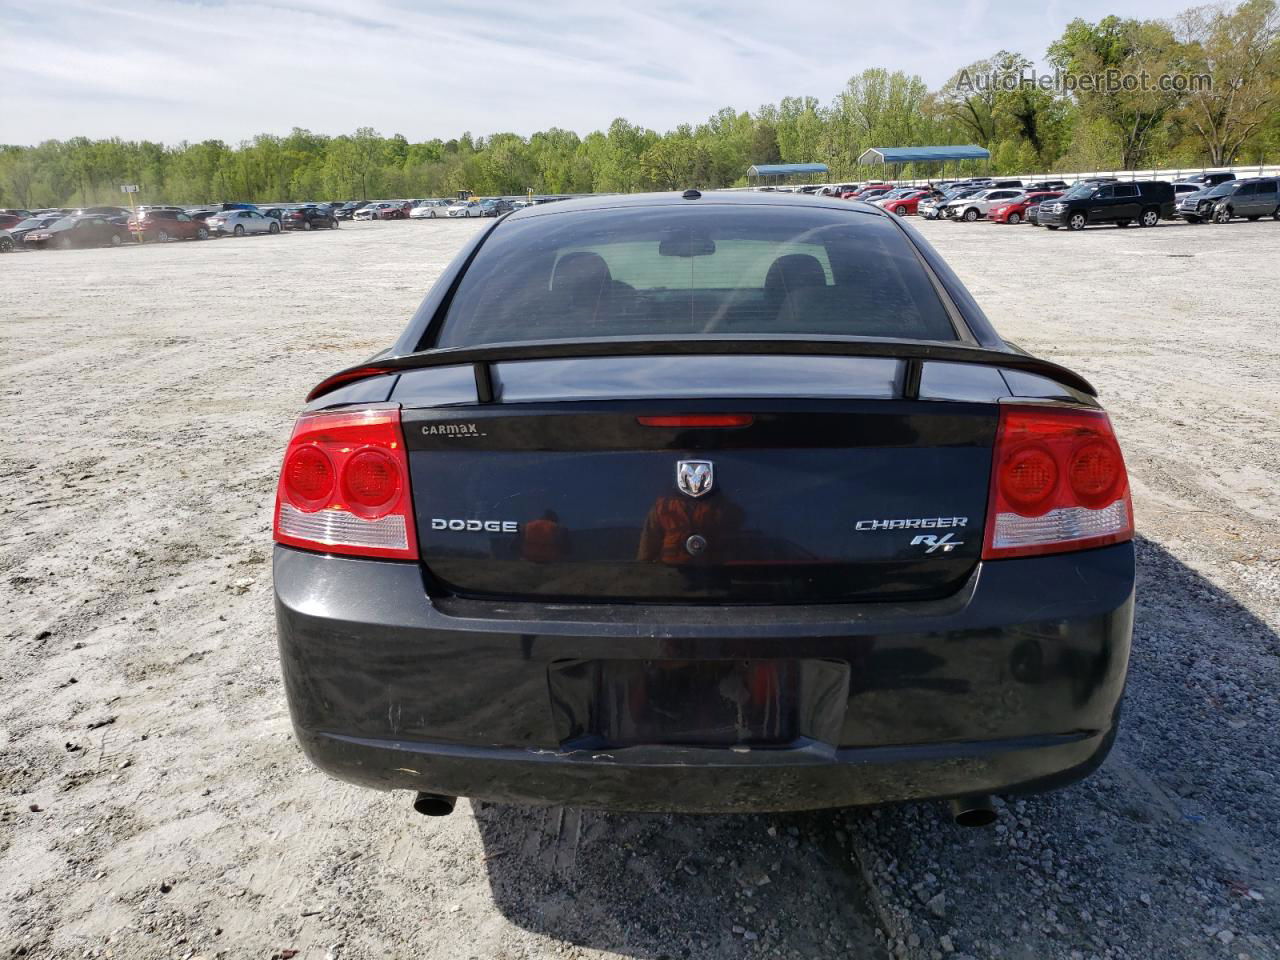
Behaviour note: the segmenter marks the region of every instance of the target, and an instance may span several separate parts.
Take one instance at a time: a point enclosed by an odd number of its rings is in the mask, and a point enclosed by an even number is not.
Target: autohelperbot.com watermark
[[[1033,67],[1016,71],[998,71],[987,73],[972,73],[965,68],[956,81],[957,88],[966,93],[1011,92],[1022,90],[1038,90],[1061,93],[1092,92],[1107,94],[1146,92],[1199,93],[1212,91],[1213,83],[1211,75],[1180,72],[1156,73],[1109,68],[1103,71],[1078,73],[1056,69],[1051,73],[1039,73]]]

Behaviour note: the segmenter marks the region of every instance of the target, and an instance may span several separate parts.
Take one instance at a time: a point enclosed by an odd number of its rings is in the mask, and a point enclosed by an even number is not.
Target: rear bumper
[[[278,547],[275,552],[276,609],[282,669],[297,738],[310,760],[337,778],[374,788],[418,790],[504,802],[695,812],[805,809],[995,792],[1050,789],[1083,777],[1102,761],[1113,740],[1125,678],[1132,626],[1134,561],[1131,543],[1081,553],[984,563],[956,596],[924,603],[791,607],[667,607],[481,603],[430,599],[415,565],[339,558]],[[796,736],[784,743],[763,747],[657,744],[618,746],[583,734],[584,719],[597,708],[578,681],[583,666],[605,661],[801,661],[818,680],[800,688]]]

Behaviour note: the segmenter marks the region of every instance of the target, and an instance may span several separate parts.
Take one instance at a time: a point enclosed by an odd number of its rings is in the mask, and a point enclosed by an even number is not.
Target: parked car
[[[1213,215],[1214,222],[1227,223],[1237,216],[1254,222],[1264,216],[1280,219],[1277,188],[1278,177],[1263,177],[1232,181],[1223,184],[1232,188],[1216,200]]]
[[[195,220],[187,213],[180,210],[169,208],[151,208],[127,219],[127,228],[130,233],[145,241],[165,242],[171,240],[195,239],[200,240],[208,239],[211,234],[207,225],[203,222]]]
[[[24,208],[0,208],[0,214],[16,216],[22,219],[27,219],[35,215],[33,212]]]
[[[992,206],[988,213],[988,218],[993,222],[1017,225],[1027,218],[1027,211],[1032,207],[1038,205],[1041,201],[1056,199],[1062,195],[1061,191],[1046,191],[1037,190],[1024,192],[1018,196]]]
[[[1215,186],[1236,179],[1235,173],[1227,171],[1195,174],[1182,178],[1175,182],[1184,183],[1199,184],[1203,186]]]
[[[1019,188],[996,188],[982,191],[970,197],[949,202],[946,207],[947,218],[957,221],[973,222],[986,216],[992,206],[1008,202],[1023,196],[1025,192]]]
[[[1205,188],[1202,184],[1190,183],[1176,181],[1172,184],[1175,192],[1175,208],[1183,197],[1199,192]]]
[[[482,200],[480,204],[481,212],[481,216],[488,217],[498,217],[510,212],[514,209],[510,201],[500,198]]]
[[[1069,184],[1062,180],[1047,180],[1043,182],[1028,184],[1024,187],[1030,192],[1064,192],[1069,189]]]
[[[446,216],[450,218],[479,217],[483,215],[479,202],[474,200],[457,201],[445,210]]]
[[[893,197],[887,197],[877,202],[878,205],[890,212],[899,215],[916,214],[921,201],[933,196],[932,191],[924,189],[911,188]]]
[[[74,215],[60,218],[48,226],[34,229],[27,233],[24,240],[24,247],[40,249],[47,248],[64,249],[92,247],[109,245],[118,246],[128,241],[130,237],[123,226],[105,217],[94,215]]]
[[[857,187],[851,191],[840,194],[842,199],[862,199],[865,194],[875,191],[884,192],[893,189],[893,185],[881,182],[871,182]]]
[[[14,214],[4,214],[0,213],[0,230],[9,230],[21,223],[27,218]]]
[[[29,249],[26,244],[26,239],[32,232],[39,231],[51,226],[63,218],[59,215],[51,215],[47,216],[35,216],[24,219],[6,231],[14,245],[14,249]]]
[[[932,195],[921,200],[917,205],[917,213],[921,219],[930,220],[939,219],[941,215],[941,206],[951,199],[959,195],[961,188],[952,187],[941,189]]]
[[[976,196],[991,188],[979,185],[959,187],[947,193],[930,205],[923,201],[918,208],[920,215],[926,219],[946,219],[950,214],[950,208],[953,203],[959,203]]]
[[[443,217],[447,215],[447,209],[452,201],[445,199],[428,199],[421,203],[410,212],[410,219],[422,219]]]
[[[1144,227],[1156,226],[1161,219],[1173,218],[1175,211],[1173,186],[1164,180],[1108,183],[1081,183],[1058,199],[1040,204],[1039,221],[1051,230],[1066,227],[1074,231],[1082,230],[1089,224],[1113,223],[1123,228],[1135,222]]]
[[[339,219],[351,220],[356,212],[367,205],[367,201],[350,201],[336,208],[334,212],[335,216]]]
[[[6,253],[13,252],[16,246],[14,238],[9,230],[0,229],[0,253]]]
[[[379,220],[402,219],[405,215],[400,204],[382,201],[371,203],[355,211],[353,219],[358,220]]]
[[[885,213],[766,193],[589,197],[504,218],[442,273],[431,296],[383,358],[338,373],[313,389],[284,452],[273,516],[275,625],[295,736],[309,760],[333,776],[372,788],[413,790],[419,813],[445,815],[459,796],[504,803],[707,813],[802,809],[950,797],[958,823],[991,823],[990,793],[1053,789],[1087,776],[1106,757],[1117,731],[1132,632],[1136,572],[1131,501],[1122,452],[1092,387],[1076,373],[1007,345],[929,244]],[[743,242],[773,258],[767,272],[740,270]],[[752,341],[700,338],[713,316]],[[490,364],[498,366],[502,393],[490,392]],[[583,458],[591,458],[592,483],[581,484]]]
[[[1176,203],[1175,216],[1191,224],[1198,224],[1212,219],[1215,205],[1218,199],[1233,191],[1235,180],[1212,185],[1201,185],[1201,189],[1178,196]]]
[[[889,189],[871,202],[879,205],[886,201],[896,198],[914,190],[916,188],[903,186],[896,186]]]
[[[207,223],[211,230],[220,235],[244,236],[248,234],[279,234],[282,228],[280,221],[255,210],[244,210],[237,209],[217,213],[208,219]]]
[[[285,208],[282,213],[280,224],[284,229],[309,231],[321,227],[333,229],[338,227],[339,222],[328,209],[315,205],[299,205]]]

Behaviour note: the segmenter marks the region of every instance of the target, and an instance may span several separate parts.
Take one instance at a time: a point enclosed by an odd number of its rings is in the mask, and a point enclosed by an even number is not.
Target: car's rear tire
[[[309,231],[313,229],[313,223],[309,220],[303,220],[303,229]]]
[[[1215,211],[1214,221],[1219,224],[1226,224],[1230,222],[1232,218],[1232,211],[1227,206]]]
[[[1160,219],[1159,211],[1153,208],[1149,208],[1142,211],[1139,221],[1140,226],[1146,228],[1157,226]]]
[[[435,219],[437,215],[434,209],[430,209],[427,217]]]
[[[201,240],[207,240],[210,235],[208,229],[204,227],[199,227],[196,234],[196,239]]]
[[[238,224],[234,226],[233,232],[234,236],[239,237],[243,237],[245,234],[245,230],[242,224]]]
[[[1080,231],[1084,229],[1087,223],[1087,217],[1082,213],[1075,213],[1070,216],[1068,226],[1071,231]]]
[[[1278,206],[1272,215],[1273,219],[1280,221],[1280,206]]]
[[[330,218],[329,225],[329,229],[338,229],[339,224],[336,218]]]
[[[0,253],[13,252],[15,244],[11,236],[0,236]]]
[[[1022,219],[1020,215],[1016,212],[1012,212],[1007,215],[1006,221],[1008,224],[1015,225],[1021,223]]]
[[[166,230],[161,229],[157,231],[156,238],[158,242],[167,242],[170,238]]]
[[[979,217],[979,212],[974,208],[968,208],[963,215],[964,220],[971,223],[976,221]]]
[[[123,237],[117,233],[113,233],[112,237],[110,242],[112,246],[117,247],[123,244]]]
[[[893,208],[891,212],[895,214],[900,216],[904,215],[906,209],[905,206],[900,205]]]
[[[278,234],[280,231],[280,224],[272,222],[269,226],[269,234]]]

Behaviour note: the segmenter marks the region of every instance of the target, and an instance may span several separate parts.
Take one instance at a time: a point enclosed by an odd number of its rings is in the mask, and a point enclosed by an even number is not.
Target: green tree
[[[1079,89],[1072,95],[1084,118],[1102,121],[1118,142],[1121,164],[1126,169],[1137,169],[1149,160],[1160,131],[1180,105],[1184,95],[1178,91],[1161,89],[1157,78],[1180,71],[1184,54],[1169,25],[1160,21],[1142,21],[1109,16],[1094,25],[1078,18],[1069,24],[1062,37],[1049,47],[1049,59],[1054,65],[1078,78],[1118,76],[1122,83],[1100,89]],[[1145,75],[1151,82],[1127,90],[1123,85],[1123,77],[1140,78]]]
[[[1223,166],[1234,161],[1244,145],[1269,120],[1275,117],[1280,103],[1280,14],[1274,0],[1247,0],[1233,11],[1217,6],[1199,6],[1181,13],[1176,26],[1186,51],[1186,67],[1192,75],[1208,77],[1211,83],[1188,91],[1182,117],[1203,142],[1209,164]]]

